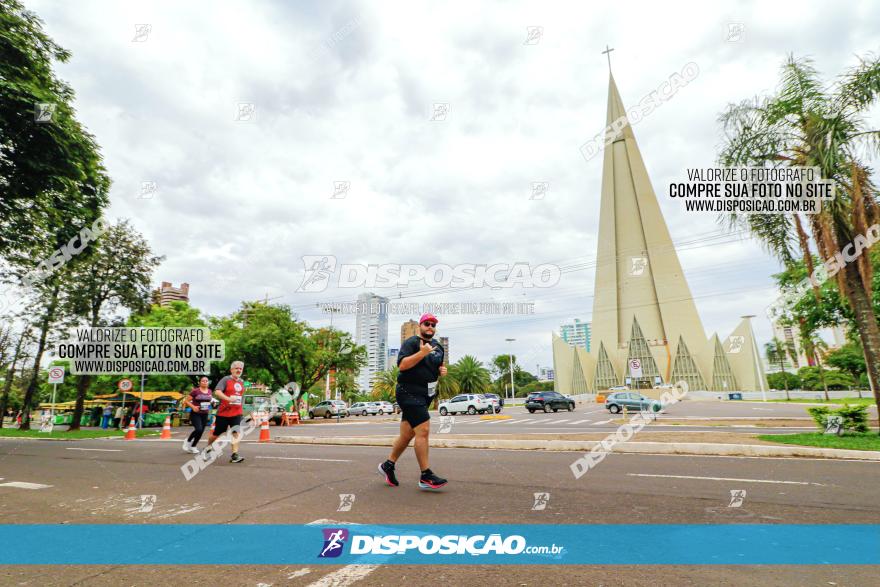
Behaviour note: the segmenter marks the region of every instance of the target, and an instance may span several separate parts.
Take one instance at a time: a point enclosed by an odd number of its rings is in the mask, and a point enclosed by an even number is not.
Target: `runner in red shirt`
[[[210,434],[208,446],[212,445],[219,436],[225,433],[227,429],[232,429],[232,454],[230,462],[239,463],[245,459],[238,454],[240,435],[240,427],[243,413],[242,396],[244,389],[244,383],[241,377],[244,365],[242,361],[235,361],[231,364],[230,371],[231,375],[223,377],[217,384],[214,391],[215,397],[221,401],[216,417],[214,431]]]

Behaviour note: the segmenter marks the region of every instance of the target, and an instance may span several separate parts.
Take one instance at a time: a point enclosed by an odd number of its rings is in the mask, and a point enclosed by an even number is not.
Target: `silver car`
[[[376,415],[379,411],[378,407],[371,402],[358,402],[353,404],[348,410],[349,415],[354,416]]]
[[[325,400],[313,407],[309,412],[309,417],[313,419],[319,417],[330,418],[339,416],[340,417],[346,417],[349,413],[345,403],[340,400]]]

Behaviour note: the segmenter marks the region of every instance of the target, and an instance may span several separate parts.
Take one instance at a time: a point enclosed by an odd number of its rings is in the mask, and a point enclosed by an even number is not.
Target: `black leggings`
[[[208,417],[208,413],[198,412],[191,412],[190,416],[190,420],[194,428],[187,440],[192,445],[196,445],[200,439],[207,425]]]

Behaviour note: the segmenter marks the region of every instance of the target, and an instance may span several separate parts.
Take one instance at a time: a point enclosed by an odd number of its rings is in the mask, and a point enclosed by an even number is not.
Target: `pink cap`
[[[419,323],[420,325],[426,321],[432,321],[435,323],[439,323],[438,319],[432,314],[430,313],[426,313],[421,316]]]

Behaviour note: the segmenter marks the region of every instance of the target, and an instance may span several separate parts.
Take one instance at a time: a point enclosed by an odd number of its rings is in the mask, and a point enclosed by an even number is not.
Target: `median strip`
[[[624,454],[712,455],[723,456],[794,457],[865,460],[880,461],[880,451],[867,451],[793,446],[676,442],[639,442],[618,442],[610,452]],[[429,446],[439,448],[525,450],[540,450],[571,452],[590,451],[599,441],[571,440],[512,439],[440,438],[432,437]],[[277,443],[326,445],[371,446],[389,447],[395,438],[391,436],[332,437],[283,436],[273,439]]]

